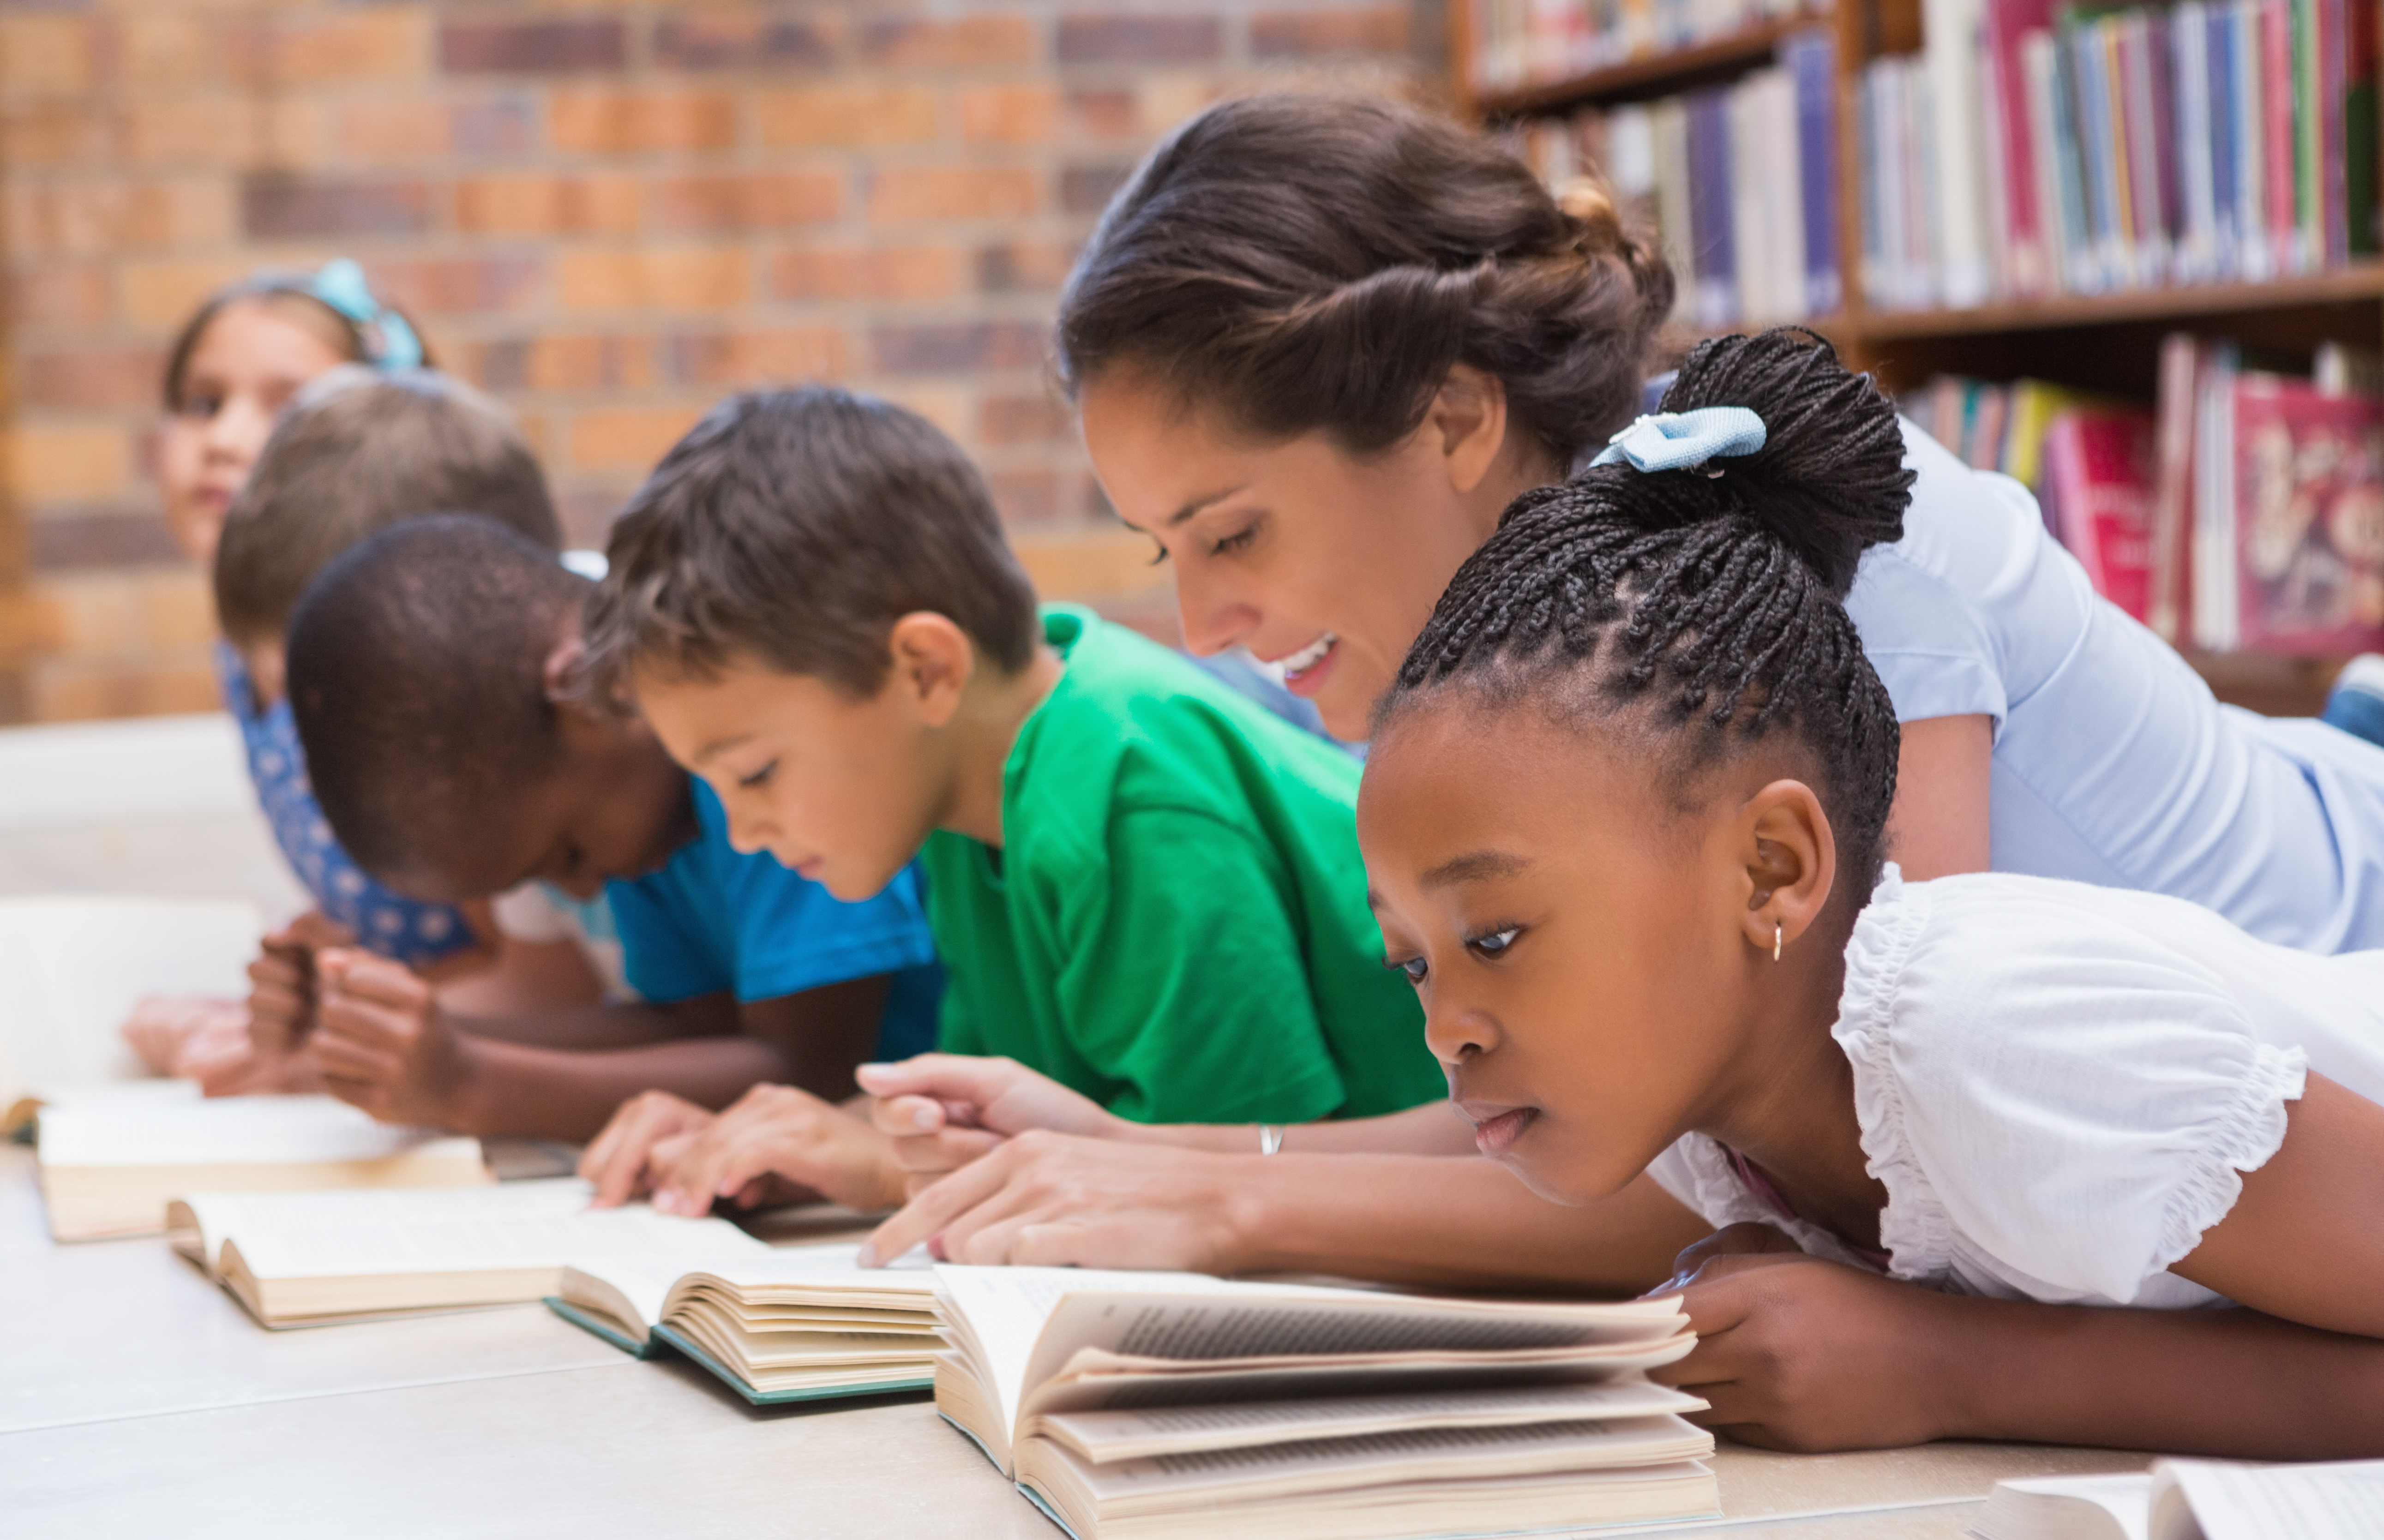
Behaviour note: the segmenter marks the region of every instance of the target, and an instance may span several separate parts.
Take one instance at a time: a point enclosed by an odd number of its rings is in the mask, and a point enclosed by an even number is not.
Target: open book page
[[[1053,1438],[1094,1463],[1326,1438],[1351,1438],[1431,1427],[1480,1427],[1664,1417],[1701,1410],[1708,1403],[1695,1396],[1636,1379],[1614,1383],[1455,1388],[1436,1392],[1212,1402],[1199,1405],[1036,1415],[1027,1420],[1028,1435]]]
[[[616,1343],[637,1352],[648,1347],[670,1289],[679,1277],[682,1263],[643,1255],[595,1257],[579,1256],[564,1266],[555,1294],[562,1302],[596,1317],[595,1327],[608,1327]],[[592,1323],[567,1312],[565,1317],[586,1326]]]
[[[235,1244],[249,1273],[255,1278],[370,1276],[561,1267],[574,1254],[636,1252],[683,1259],[674,1275],[707,1256],[767,1249],[726,1221],[666,1216],[642,1205],[591,1211],[591,1186],[574,1177],[462,1188],[393,1189],[230,1195],[210,1195],[209,1218],[222,1243]]]
[[[733,1260],[711,1263],[679,1281],[687,1290],[708,1286],[734,1294],[750,1314],[767,1316],[791,1314],[776,1307],[811,1305],[828,1308],[838,1313],[872,1310],[909,1315],[933,1311],[937,1285],[936,1270],[923,1249],[880,1268],[863,1268],[858,1261],[859,1243],[833,1243],[763,1248]]]
[[[1626,1355],[1679,1338],[1686,1328],[1676,1297],[1608,1305],[1437,1298],[1334,1288],[1240,1283],[1190,1291],[1146,1290],[1127,1299],[1102,1297],[1099,1285],[1071,1288],[1052,1309],[1024,1373],[1029,1387],[1056,1377],[1080,1354],[1092,1349],[1126,1360],[1242,1361],[1427,1354],[1512,1355],[1618,1348]]]
[[[40,1122],[39,1158],[43,1166],[68,1168],[217,1166],[366,1161],[410,1153],[433,1146],[478,1157],[478,1144],[471,1139],[443,1139],[433,1131],[379,1124],[360,1110],[328,1096],[267,1096],[195,1099],[160,1095],[78,1099],[44,1112]]]
[[[1490,1428],[1438,1428],[1357,1437],[1286,1443],[1093,1464],[1079,1460],[1052,1444],[1036,1440],[1021,1447],[1019,1480],[1037,1480],[1063,1464],[1102,1506],[1105,1516],[1124,1502],[1164,1496],[1178,1499],[1196,1494],[1202,1503],[1240,1502],[1397,1483],[1533,1475],[1551,1472],[1654,1466],[1695,1459],[1712,1450],[1712,1436],[1673,1417],[1615,1422],[1559,1422]]]
[[[1983,1540],[2147,1540],[2147,1521],[2153,1481],[2148,1473],[2133,1473],[2014,1479],[1997,1482],[1971,1530]]]
[[[2152,1473],[2151,1540],[2365,1540],[2384,1534],[2384,1460],[2274,1467],[2180,1459],[2160,1461]]]

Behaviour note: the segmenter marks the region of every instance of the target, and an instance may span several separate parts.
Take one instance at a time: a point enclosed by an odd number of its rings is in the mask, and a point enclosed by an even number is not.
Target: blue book
[[[2215,277],[2224,281],[2240,276],[2237,225],[2237,109],[2232,78],[2234,35],[2227,5],[2212,5],[2204,17],[2216,240]]]
[[[1844,299],[1839,252],[1838,158],[1834,43],[1830,31],[1816,30],[1795,33],[1782,43],[1782,61],[1792,76],[1795,94],[1807,315],[1827,316],[1838,311]]]
[[[2086,198],[2097,290],[2124,285],[2130,269],[2119,207],[2117,156],[2119,148],[2105,63],[2103,24],[2089,20],[2067,33],[2068,75],[2076,106],[2076,139]]]
[[[1737,267],[1732,231],[1732,159],[1727,89],[1716,88],[1694,93],[1688,99],[1691,216],[1698,279],[1697,320],[1702,327],[1716,328],[1729,325],[1738,317]]]

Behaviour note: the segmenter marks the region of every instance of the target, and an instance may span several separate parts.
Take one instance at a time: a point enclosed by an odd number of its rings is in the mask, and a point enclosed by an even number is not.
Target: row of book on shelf
[[[1839,229],[1837,93],[1832,36],[1824,27],[1794,31],[1778,44],[1777,62],[1731,83],[1661,100],[1538,118],[1505,128],[1509,144],[1555,187],[1585,174],[1600,175],[1634,215],[1658,231],[1679,280],[1679,319],[1702,329],[1791,322],[1836,312],[1843,302]]]
[[[1546,84],[1662,53],[1723,39],[1759,23],[1794,16],[1808,8],[1799,0],[1472,0],[1470,19],[1471,83],[1474,91],[1487,93]]]
[[[2378,252],[2378,7],[2365,0],[2202,0],[2124,9],[2033,0],[1924,0],[1924,52],[1871,61],[1855,93],[1866,301],[1877,308],[1966,307],[1989,301],[2220,281],[2262,281],[2337,267]]]
[[[2376,355],[2331,344],[2320,349],[2306,374],[2220,340],[2175,333],[2163,343],[2156,405],[2105,400],[2035,379],[2001,384],[1940,376],[1904,401],[1906,413],[1974,466],[2005,472],[2035,490],[2050,530],[2077,556],[2099,592],[2173,643],[2203,649],[2332,657],[2384,648],[2384,371]]]

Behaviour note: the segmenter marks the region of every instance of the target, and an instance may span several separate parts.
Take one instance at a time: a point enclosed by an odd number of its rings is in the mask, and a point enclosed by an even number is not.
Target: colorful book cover
[[[2075,101],[2075,134],[2094,257],[2095,290],[2122,284],[2129,266],[2125,259],[2125,234],[2115,158],[2110,152],[2117,139],[2101,27],[2089,21],[2067,33],[2068,81]]]
[[[2316,654],[2350,653],[2384,648],[2384,403],[2370,397],[2325,395],[2309,380],[2252,373],[2237,379],[2232,392],[2240,645],[2249,650]]]
[[[2267,230],[2272,255],[2271,270],[2281,275],[2298,272],[2297,187],[2291,32],[2292,0],[2262,0],[2260,14],[2263,122]]]
[[[2056,534],[2084,567],[2097,592],[2140,622],[2146,618],[2150,591],[2157,428],[2153,414],[2132,407],[2079,406],[2060,412],[2048,426],[2044,453],[2047,502],[2057,510]]]
[[[2020,55],[2024,37],[2051,27],[2052,0],[1985,0],[1981,16],[1981,41],[1990,83],[1988,131],[1998,147],[2004,170],[2001,218],[2010,262],[2005,277],[2013,292],[2029,296],[2054,289],[2055,249],[2049,232],[2050,212],[2040,207],[2032,113],[2028,99],[2027,70]]]
[[[1829,316],[1843,305],[1842,268],[1839,255],[1839,199],[1837,92],[1834,41],[1829,30],[1818,29],[1794,33],[1782,44],[1782,61],[1794,81],[1807,308],[1808,315]]]

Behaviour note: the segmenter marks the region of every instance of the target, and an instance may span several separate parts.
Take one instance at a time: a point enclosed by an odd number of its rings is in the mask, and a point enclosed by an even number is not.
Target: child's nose
[[[1495,1047],[1498,1037],[1496,1025],[1485,1013],[1456,1001],[1444,1006],[1436,1003],[1428,1007],[1425,1032],[1428,1048],[1447,1069],[1456,1069]]]

